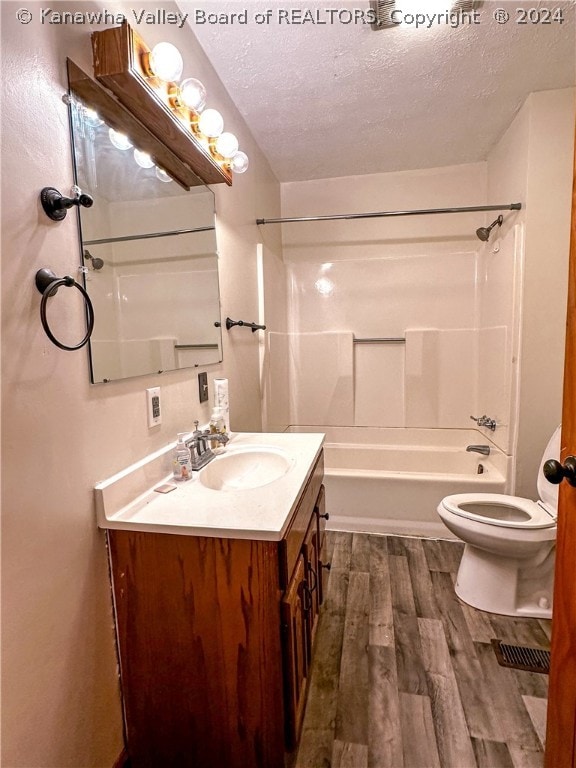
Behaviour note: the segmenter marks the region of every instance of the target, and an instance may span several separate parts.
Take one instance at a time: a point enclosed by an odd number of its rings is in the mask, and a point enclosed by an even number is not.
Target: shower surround
[[[268,342],[270,385],[268,404],[272,421],[280,424],[404,428],[471,429],[470,415],[488,414],[500,424],[494,437],[501,450],[510,451],[514,382],[518,356],[518,316],[522,251],[522,226],[512,224],[518,212],[507,212],[509,227],[504,235],[497,229],[487,243],[480,242],[475,233],[486,214],[449,214],[362,221],[284,224],[284,249],[288,275],[289,334],[269,333]],[[356,191],[358,199],[347,203],[349,209],[360,210],[482,204],[478,190],[486,189],[485,164],[392,174],[361,179],[335,179],[284,186],[285,209],[290,216],[290,189],[297,198],[305,189],[312,199],[297,202],[299,211],[317,211],[309,187],[322,185],[326,193],[319,214],[343,209],[343,188]],[[283,379],[289,391],[283,391]]]

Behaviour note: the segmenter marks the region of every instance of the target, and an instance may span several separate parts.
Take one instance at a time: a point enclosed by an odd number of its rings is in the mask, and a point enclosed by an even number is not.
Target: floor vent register
[[[502,666],[533,672],[548,674],[550,669],[550,651],[543,649],[506,644],[497,639],[492,639],[491,643],[497,658],[498,663]]]

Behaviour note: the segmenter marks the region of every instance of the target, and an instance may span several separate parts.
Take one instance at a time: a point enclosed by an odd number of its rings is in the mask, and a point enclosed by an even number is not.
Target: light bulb
[[[232,133],[224,132],[217,139],[215,147],[218,154],[227,159],[232,158],[238,151],[239,144],[237,138]]]
[[[206,104],[206,100],[207,94],[206,89],[202,83],[198,80],[193,78],[189,78],[181,82],[179,96],[184,105],[194,112],[199,113],[203,110]]]
[[[238,174],[243,173],[248,169],[249,163],[249,159],[247,155],[242,151],[238,151],[232,158],[230,163],[231,169],[234,173]]]
[[[146,169],[154,167],[154,163],[150,155],[135,148],[134,153],[134,158],[137,164],[141,167]]]
[[[156,167],[155,172],[157,178],[162,182],[163,182],[167,183],[172,181],[172,177],[164,170],[162,168]]]
[[[149,60],[149,64],[153,74],[163,81],[170,82],[178,81],[182,75],[184,65],[182,57],[178,49],[170,43],[162,42],[153,47]]]
[[[122,151],[130,149],[133,145],[130,140],[126,135],[119,132],[111,128],[109,130],[109,138],[114,147]]]
[[[216,138],[222,133],[224,125],[223,119],[220,113],[214,109],[205,109],[199,117],[198,127],[201,132],[202,133],[209,138]]]

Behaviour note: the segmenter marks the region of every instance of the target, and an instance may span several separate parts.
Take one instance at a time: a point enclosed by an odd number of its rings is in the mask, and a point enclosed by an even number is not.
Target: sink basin
[[[294,461],[281,449],[266,447],[253,446],[244,448],[233,449],[216,458],[200,472],[199,479],[203,485],[214,490],[227,491],[245,490],[260,487],[275,481],[287,473]]]

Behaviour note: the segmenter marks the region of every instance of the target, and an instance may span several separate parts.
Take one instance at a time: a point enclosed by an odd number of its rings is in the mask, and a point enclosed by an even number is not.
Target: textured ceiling
[[[350,9],[369,10],[368,0],[350,3],[254,1],[214,2],[178,2],[207,54],[280,181],[299,180],[450,165],[484,160],[530,92],[572,86],[576,81],[575,2],[484,2],[479,11],[479,23],[453,27],[443,23],[417,29],[413,23],[375,32],[366,24],[345,23]],[[520,24],[517,8],[561,8],[564,22],[541,23]],[[311,12],[312,17],[329,23],[280,23],[292,9]],[[220,24],[197,24],[196,10],[220,14]],[[245,11],[248,24],[224,23],[223,15]],[[492,16],[497,7],[510,12],[509,23],[498,24]],[[256,14],[270,10],[271,23],[256,24]],[[432,0],[423,1],[431,13]],[[396,9],[402,9],[402,0],[397,0]]]

